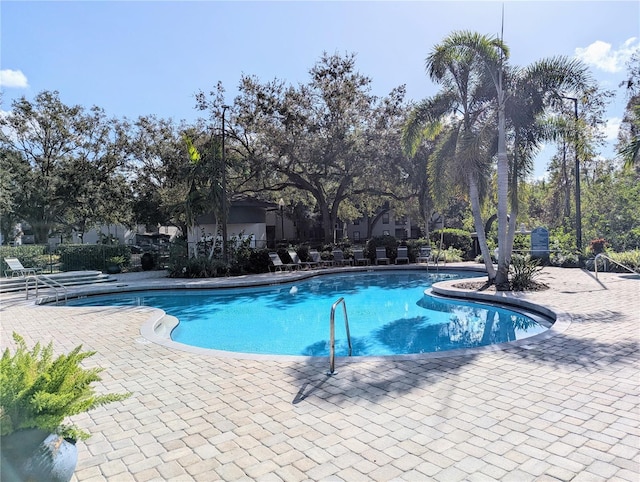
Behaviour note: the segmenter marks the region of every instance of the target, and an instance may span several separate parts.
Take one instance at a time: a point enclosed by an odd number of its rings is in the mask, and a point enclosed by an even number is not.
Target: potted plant
[[[15,480],[38,480],[67,481],[71,479],[77,460],[76,441],[87,439],[90,435],[75,425],[64,423],[66,418],[92,409],[105,404],[127,398],[131,394],[96,394],[92,384],[101,380],[99,373],[104,369],[98,368],[84,369],[80,362],[96,353],[91,351],[82,351],[82,344],[69,353],[54,358],[52,342],[43,347],[38,342],[30,351],[21,336],[14,332],[13,337],[17,347],[12,355],[7,347],[0,360],[0,447],[2,462],[0,469],[0,478],[3,482]]]
[[[108,274],[116,274],[121,272],[123,267],[126,262],[126,258],[123,256],[112,256],[107,261],[107,265],[106,270]]]

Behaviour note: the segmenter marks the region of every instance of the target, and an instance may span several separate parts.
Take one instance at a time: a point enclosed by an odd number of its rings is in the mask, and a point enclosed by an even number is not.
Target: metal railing
[[[52,288],[55,292],[56,299],[56,303],[60,302],[59,301],[59,288],[63,291],[65,303],[67,300],[67,290],[65,286],[57,281],[51,278],[44,276],[33,275],[25,277],[25,281],[26,299],[29,300],[29,283],[32,278],[35,282],[35,292],[36,300],[38,297],[39,283],[41,283],[47,287]]]
[[[627,270],[632,273],[637,274],[638,274],[636,271],[612,259],[603,253],[600,253],[595,256],[594,261],[594,267],[596,278],[597,280],[598,276],[598,258],[602,257],[603,258]]]
[[[332,306],[330,320],[330,352],[329,356],[330,368],[326,375],[333,375],[335,372],[335,311],[338,305],[342,303],[343,308],[348,346],[348,356],[352,356],[352,348],[348,320],[346,305],[344,298],[340,297]]]

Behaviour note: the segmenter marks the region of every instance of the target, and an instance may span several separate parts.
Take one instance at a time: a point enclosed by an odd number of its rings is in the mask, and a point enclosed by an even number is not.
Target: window
[[[354,231],[353,234],[353,239],[355,242],[359,242],[360,240],[360,232],[358,231]]]
[[[390,220],[388,211],[387,213],[382,214],[382,224],[389,224],[389,220]]]
[[[383,230],[383,234],[384,236],[388,236],[390,235],[390,231],[388,230]]]

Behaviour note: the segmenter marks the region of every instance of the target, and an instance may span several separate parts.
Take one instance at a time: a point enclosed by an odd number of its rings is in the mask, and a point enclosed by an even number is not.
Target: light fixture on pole
[[[284,240],[285,239],[284,232],[284,217],[283,213],[285,204],[283,198],[280,198],[278,203],[280,212],[281,220],[281,234],[282,238],[280,239]]]
[[[223,260],[226,264],[228,262],[227,241],[227,196],[226,173],[226,152],[225,139],[226,135],[225,122],[225,116],[226,110],[230,107],[227,105],[223,105],[222,108],[222,174],[222,216],[222,254]]]
[[[580,169],[578,151],[579,144],[578,139],[578,100],[576,97],[562,96],[561,94],[560,98],[573,101],[574,105],[574,145],[575,167],[575,198],[576,220],[576,247],[579,252],[582,252],[581,202],[580,173]]]

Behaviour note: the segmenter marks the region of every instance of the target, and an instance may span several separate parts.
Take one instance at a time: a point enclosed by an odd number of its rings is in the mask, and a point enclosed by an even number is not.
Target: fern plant
[[[126,399],[132,394],[96,394],[92,384],[101,380],[99,373],[104,370],[100,368],[85,369],[81,367],[81,362],[96,353],[92,351],[82,351],[82,344],[69,353],[60,355],[54,359],[52,342],[43,347],[38,342],[30,351],[21,336],[14,332],[13,337],[17,347],[13,355],[6,348],[0,360],[0,435],[5,436],[19,430],[34,428],[56,433],[68,440],[83,440],[89,437],[88,433],[80,429],[75,425],[63,424],[64,418],[84,412],[105,404]]]

